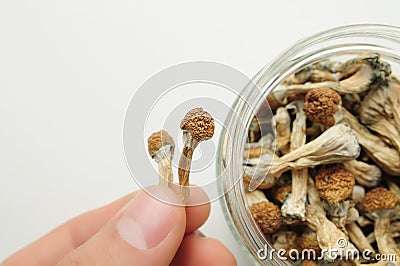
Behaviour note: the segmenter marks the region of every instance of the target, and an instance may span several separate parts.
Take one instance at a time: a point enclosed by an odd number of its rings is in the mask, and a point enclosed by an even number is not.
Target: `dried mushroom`
[[[174,154],[175,144],[173,139],[166,130],[161,130],[152,134],[148,139],[148,151],[150,156],[155,160],[158,165],[159,179],[159,184],[162,186],[168,186],[172,187],[173,179],[173,174],[171,164],[172,159]]]
[[[213,117],[209,113],[205,111],[201,108],[195,108],[188,111],[184,117],[181,122],[180,127],[183,131],[183,137],[184,145],[181,156],[179,162],[178,174],[179,178],[179,183],[181,186],[180,195],[184,203],[189,196],[190,191],[189,184],[189,178],[192,159],[193,153],[196,148],[200,142],[205,141],[211,138],[214,134],[215,126]]]
[[[339,112],[341,108],[341,98],[339,94],[335,91],[327,87],[322,87],[320,88],[313,89],[306,93],[303,109],[308,119],[326,126],[332,126],[341,120],[341,112]]]
[[[382,254],[396,254],[399,260],[400,252],[391,234],[390,225],[390,216],[393,210],[397,205],[399,201],[395,194],[385,188],[381,187],[377,187],[366,193],[362,207],[363,206],[364,210],[372,216],[375,220],[374,229],[374,234],[376,238],[379,251]]]
[[[290,150],[290,141],[291,131],[290,127],[291,121],[290,116],[287,109],[282,107],[281,107],[277,109],[276,114],[274,117],[275,124],[276,130],[276,140],[275,138],[277,150],[278,150],[283,154],[287,154]]]
[[[338,81],[328,81],[312,83],[285,85],[278,86],[268,97],[268,102],[274,106],[279,106],[286,105],[289,101],[289,96],[292,95],[306,94],[310,90],[323,87],[331,88],[341,94],[348,94],[361,93],[376,87],[380,85],[391,73],[390,65],[380,59],[379,53],[367,53],[354,59],[351,59],[341,65],[338,70],[341,73]]]
[[[371,133],[367,128],[360,124],[356,117],[342,107],[343,121],[349,125],[352,129],[358,140],[363,149],[368,155],[381,169],[384,172],[391,175],[400,175],[400,156],[396,149],[389,146],[379,137]]]
[[[246,198],[252,215],[254,219],[260,228],[264,233],[274,233],[279,229],[282,224],[281,212],[278,206],[272,203],[268,200],[263,192],[259,190],[254,191],[246,193]]]
[[[379,134],[382,139],[389,145],[394,146],[400,152],[400,131],[396,125],[394,118],[394,109],[391,103],[393,99],[388,99],[389,95],[393,95],[395,93],[390,93],[387,86],[382,86],[370,91],[363,101],[361,105],[360,112],[360,118],[361,122],[365,125],[371,130]],[[398,104],[396,98],[396,105]]]
[[[284,224],[271,233],[265,229],[261,230],[272,240],[274,247],[288,249],[293,247],[299,251],[309,249],[319,252],[323,249],[336,248],[340,255],[368,251],[372,260],[361,259],[339,260],[333,261],[326,253],[322,261],[304,260],[301,265],[399,265],[400,229],[400,189],[396,180],[400,175],[400,80],[391,73],[391,66],[375,52],[368,52],[342,62],[329,60],[319,61],[303,67],[289,76],[268,95],[267,100],[273,112],[273,125],[276,130],[275,140],[268,138],[269,147],[254,143],[246,144],[244,156],[244,183],[249,191],[256,189],[266,189],[271,201],[281,205],[279,221]],[[376,262],[373,257],[382,254],[397,254],[397,261]],[[339,238],[345,240],[346,246],[337,246]],[[276,206],[268,212],[275,213],[278,207]],[[262,193],[262,202],[269,202]],[[265,217],[256,219],[260,225]],[[292,242],[297,238],[297,246]]]
[[[292,187],[290,195],[286,198],[283,204],[281,209],[283,218],[287,223],[291,223],[295,222],[299,220],[304,222],[306,209],[305,207],[307,196],[308,168],[304,168],[302,169],[292,169]],[[292,104],[287,106],[288,109],[294,109],[296,114],[296,118],[293,122],[291,139],[290,140],[290,150],[292,151],[297,149],[301,147],[305,144],[306,140],[306,116],[302,109],[303,101],[297,101]]]
[[[346,233],[345,226],[348,211],[350,207],[349,201],[347,201],[351,194],[355,183],[355,179],[351,172],[346,169],[341,165],[328,165],[325,167],[320,169],[315,178],[316,179],[315,183],[319,194],[324,201],[323,201],[325,209],[332,218],[332,222],[340,229]]]
[[[259,164],[255,166],[245,166],[244,169],[247,174],[253,177],[250,185],[254,184],[255,188],[256,187],[270,177],[279,178],[283,172],[295,169],[313,168],[313,167],[324,164],[329,164],[356,159],[361,151],[356,138],[351,128],[343,124],[339,124],[329,128],[317,138],[310,142],[294,150],[279,158],[270,158],[270,161],[263,161]]]
[[[382,175],[380,168],[375,165],[370,164],[360,161],[354,160],[350,160],[352,161],[345,162],[343,163],[346,169],[348,169],[354,176],[358,184],[368,187],[374,187],[378,185],[380,183]]]

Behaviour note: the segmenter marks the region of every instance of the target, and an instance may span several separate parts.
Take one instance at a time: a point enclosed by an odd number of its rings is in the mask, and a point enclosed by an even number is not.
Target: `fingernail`
[[[178,213],[178,207],[167,203],[179,204],[179,198],[172,190],[155,186],[148,189],[148,191],[153,196],[151,196],[144,192],[142,192],[129,202],[124,212],[117,223],[117,229],[122,239],[123,239],[132,246],[138,249],[145,250],[150,249],[161,243],[172,229]]]

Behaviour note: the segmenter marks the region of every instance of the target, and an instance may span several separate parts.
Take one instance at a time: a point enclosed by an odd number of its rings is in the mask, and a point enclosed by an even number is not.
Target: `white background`
[[[298,39],[328,28],[353,23],[384,23],[400,26],[400,1],[248,1],[237,4],[232,1],[200,1],[194,4],[187,1],[94,1],[73,0],[69,1],[32,1],[0,0],[0,261],[10,254],[71,217],[111,201],[138,188],[126,168],[122,147],[122,129],[125,110],[135,90],[149,77],[164,68],[178,63],[195,60],[210,60],[230,65],[251,76],[283,50]],[[202,228],[203,232],[224,242],[234,253],[241,266],[249,263],[227,227],[218,202],[213,202],[210,220]],[[229,105],[234,100],[227,97],[226,101]]]

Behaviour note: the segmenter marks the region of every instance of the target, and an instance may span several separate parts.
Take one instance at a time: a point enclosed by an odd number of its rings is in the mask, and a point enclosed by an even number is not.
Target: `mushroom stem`
[[[360,144],[364,149],[363,149],[372,160],[385,172],[391,175],[400,175],[400,156],[396,149],[390,147],[379,137],[369,132],[369,130],[359,123],[356,117],[342,107],[343,121],[351,127],[354,133],[357,137],[357,139]]]
[[[174,178],[172,169],[171,165],[171,161],[173,156],[170,149],[166,148],[156,154],[154,158],[155,160],[158,164],[158,169],[160,177],[159,181],[159,185],[162,186],[167,186],[172,187],[173,183],[173,178]]]
[[[250,189],[258,187],[258,185],[264,182],[265,177],[274,177],[279,178],[281,174],[289,170],[298,169],[311,168],[318,165],[342,162],[355,159],[360,154],[360,148],[356,138],[351,128],[343,124],[338,124],[331,127],[324,132],[316,139],[294,150],[283,156],[272,161],[265,161],[255,166],[245,166],[244,168],[247,174],[253,177],[252,181],[250,184]],[[247,171],[252,172],[251,175]]]
[[[190,189],[189,185],[189,181],[190,171],[193,153],[195,149],[198,145],[198,142],[193,138],[189,132],[185,132],[183,133],[184,145],[181,156],[180,158],[178,172],[179,179],[179,183],[181,187],[181,195],[183,199],[187,199],[189,196]]]
[[[276,132],[276,139],[275,141],[277,150],[281,152],[283,155],[289,152],[290,150],[290,144],[291,132],[290,125],[291,121],[289,113],[287,109],[283,107],[279,107],[276,112],[276,114],[274,117]]]
[[[400,251],[397,246],[392,236],[390,226],[390,219],[389,215],[384,217],[379,217],[375,220],[374,229],[374,233],[377,243],[379,251],[382,254],[396,254],[397,259],[395,260],[400,263]]]
[[[352,243],[348,242],[346,246],[339,245],[338,243],[340,239],[348,240],[347,236],[340,230],[328,219],[322,214],[317,212],[314,207],[309,204],[306,207],[307,211],[306,214],[306,218],[307,224],[310,228],[312,230],[316,232],[319,245],[322,249],[328,250],[333,248],[340,252],[337,254],[353,254],[356,249]],[[332,260],[327,253],[323,253],[326,260],[330,261]]]
[[[302,169],[292,169],[292,188],[291,193],[285,201],[281,209],[284,220],[288,223],[293,223],[299,220],[304,222],[306,209],[305,207],[307,194],[308,168]],[[306,116],[302,109],[303,101],[297,101],[292,104],[287,106],[287,108],[293,108],[296,113],[296,117],[293,122],[292,131],[290,142],[290,149],[293,150],[297,149],[304,145],[306,141]]]
[[[361,251],[370,251],[374,254],[376,253],[375,251],[356,222],[352,222],[352,223],[347,224],[346,227],[349,237],[352,243]]]

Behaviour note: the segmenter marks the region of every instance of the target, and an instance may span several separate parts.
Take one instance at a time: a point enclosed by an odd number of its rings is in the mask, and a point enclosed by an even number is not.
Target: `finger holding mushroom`
[[[385,188],[381,187],[376,187],[366,193],[362,207],[371,217],[375,219],[374,228],[374,234],[377,241],[378,249],[381,254],[396,254],[397,262],[400,262],[400,252],[395,242],[392,237],[390,227],[390,218],[393,209],[397,206],[399,201],[395,194]]]
[[[347,213],[350,207],[348,199],[352,193],[355,182],[354,177],[351,172],[344,168],[340,163],[336,165],[327,165],[319,170],[315,178],[316,187],[321,198],[325,200],[323,202],[326,210],[331,217],[336,226],[344,232],[346,233],[345,224]]]
[[[253,218],[263,233],[268,234],[274,233],[281,227],[282,223],[281,212],[278,206],[268,200],[263,192],[259,190],[255,190],[251,192],[246,192],[246,197],[250,212]]]
[[[173,181],[173,173],[171,163],[174,154],[175,144],[173,139],[166,130],[161,130],[152,134],[148,139],[148,151],[150,156],[155,160],[158,165],[159,178],[159,182],[160,186],[167,186],[172,187]]]
[[[210,114],[201,108],[194,108],[187,113],[184,117],[181,122],[180,127],[183,131],[183,140],[184,144],[182,153],[180,158],[178,171],[179,179],[179,183],[181,187],[180,193],[184,203],[189,196],[189,178],[192,159],[193,153],[196,148],[200,142],[210,139],[213,135],[215,129],[214,120]]]

